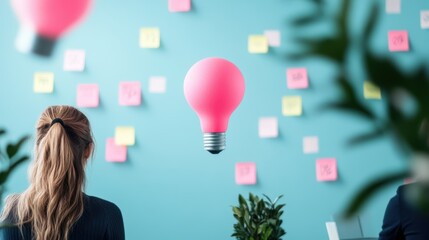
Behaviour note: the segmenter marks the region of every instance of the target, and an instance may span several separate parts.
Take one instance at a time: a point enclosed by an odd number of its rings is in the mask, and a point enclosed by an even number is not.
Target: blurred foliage
[[[234,218],[238,221],[234,226],[234,233],[231,235],[238,240],[281,240],[281,237],[287,233],[284,230],[281,226],[282,222],[281,217],[283,213],[282,209],[286,204],[281,204],[277,205],[278,200],[283,196],[280,196],[273,201],[264,194],[264,199],[249,193],[249,197],[248,201],[240,194],[238,200],[240,205],[232,207]]]
[[[2,199],[2,194],[3,194],[8,180],[12,172],[20,165],[29,159],[29,156],[25,154],[21,154],[21,150],[25,143],[29,140],[30,136],[25,136],[21,138],[16,142],[6,143],[6,147],[4,148],[0,146],[0,206]],[[6,133],[6,130],[0,128],[0,138],[4,137]]]
[[[292,60],[297,60],[312,57],[320,57],[334,63],[338,67],[339,71],[337,82],[343,96],[337,101],[326,104],[324,108],[344,111],[361,117],[372,124],[372,129],[361,135],[353,137],[349,143],[355,145],[385,136],[394,136],[399,147],[409,154],[419,153],[429,155],[428,137],[429,133],[429,77],[424,65],[419,66],[415,72],[407,73],[400,70],[390,58],[375,55],[370,48],[370,41],[377,23],[380,11],[378,1],[370,1],[371,5],[368,20],[364,24],[362,34],[358,38],[352,37],[349,31],[349,19],[352,8],[352,0],[342,0],[339,13],[335,16],[330,16],[323,14],[323,7],[325,3],[323,0],[312,0],[320,10],[317,14],[310,16],[303,16],[293,21],[293,26],[299,28],[308,26],[328,18],[334,18],[337,32],[333,36],[322,38],[295,36],[294,41],[305,46],[305,50],[287,56]],[[363,99],[363,79],[359,86],[354,86],[352,74],[348,71],[346,59],[351,49],[357,43],[363,57],[363,66],[369,80],[381,88],[383,100],[382,104],[386,113],[382,117],[371,109],[370,102]],[[400,172],[390,173],[372,180],[355,195],[345,211],[346,216],[354,215],[360,210],[373,194],[392,183],[410,176],[410,169]]]

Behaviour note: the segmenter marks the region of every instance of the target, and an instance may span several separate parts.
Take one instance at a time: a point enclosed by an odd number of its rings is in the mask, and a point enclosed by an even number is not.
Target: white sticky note
[[[166,78],[162,76],[151,76],[149,80],[149,92],[152,93],[165,93],[166,91]]]
[[[429,29],[429,10],[424,10],[420,12],[421,18],[421,28],[424,29]]]
[[[259,119],[259,137],[262,138],[274,138],[278,137],[278,119],[275,117],[263,117]]]
[[[318,137],[314,136],[308,136],[303,138],[303,152],[306,154],[318,153],[319,151],[319,141]]]
[[[401,12],[401,0],[386,0],[386,13],[393,14],[397,14]]]
[[[264,30],[264,35],[267,37],[268,41],[268,45],[272,47],[279,47],[281,44],[281,35],[280,31],[276,30],[266,30],[265,32]]]
[[[83,71],[85,67],[85,51],[83,50],[66,50],[64,56],[63,70],[66,71]]]
[[[339,235],[337,230],[336,223],[334,222],[326,222],[326,227],[329,239],[330,240],[339,240]]]

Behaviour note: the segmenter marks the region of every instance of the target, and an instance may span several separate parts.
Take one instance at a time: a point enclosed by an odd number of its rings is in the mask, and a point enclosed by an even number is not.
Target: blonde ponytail
[[[5,213],[15,215],[16,222],[22,230],[23,224],[30,223],[35,240],[68,240],[69,233],[73,225],[82,215],[84,208],[84,200],[83,191],[85,183],[85,166],[88,158],[93,148],[93,141],[88,119],[77,109],[67,106],[53,106],[45,110],[41,117],[37,126],[37,135],[34,153],[34,161],[29,171],[30,179],[30,185],[27,190],[18,196],[9,200],[17,203],[8,204],[5,208]],[[12,211],[14,204],[17,210]]]

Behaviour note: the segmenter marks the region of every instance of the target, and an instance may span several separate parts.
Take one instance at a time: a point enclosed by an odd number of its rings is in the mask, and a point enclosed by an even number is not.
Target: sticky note
[[[259,137],[262,138],[274,138],[278,137],[278,119],[275,117],[263,117],[259,119]]]
[[[400,13],[401,11],[401,0],[386,0],[385,5],[386,9],[386,13],[395,14]]]
[[[168,3],[168,7],[170,12],[187,12],[191,10],[191,0],[169,0]]]
[[[94,108],[99,106],[99,88],[97,84],[79,84],[77,88],[77,106],[79,107]]]
[[[300,116],[302,113],[302,101],[301,96],[284,96],[282,100],[282,112],[284,116]]]
[[[335,222],[326,222],[325,225],[326,223],[326,227],[328,234],[329,240],[340,240],[336,224]]]
[[[256,174],[256,164],[252,162],[247,162],[243,163],[236,163],[235,170],[235,176],[236,184],[241,185],[252,185],[256,184],[257,177]]]
[[[424,29],[429,29],[429,10],[424,10],[420,12],[421,24],[421,28]]]
[[[132,81],[128,82],[120,82],[119,87],[119,104],[122,106],[137,106],[141,104],[141,98],[142,100],[141,93],[141,83],[138,81]]]
[[[159,48],[160,46],[160,29],[158,28],[141,28],[140,31],[140,47],[143,48]]]
[[[154,77],[150,77],[149,82],[149,92],[152,93],[165,93],[166,91],[166,78],[161,76],[152,76]]]
[[[364,92],[364,98],[367,99],[381,99],[381,91],[379,87],[373,83],[369,81],[365,81],[364,84],[364,88],[363,86]]]
[[[399,31],[389,31],[388,35],[389,45],[389,50],[392,52],[405,51],[409,51],[409,45],[408,32],[403,30]]]
[[[268,45],[272,47],[279,47],[281,44],[281,35],[280,31],[276,30],[266,30],[265,32],[264,30],[264,35],[265,35],[268,41]]]
[[[250,35],[248,38],[248,52],[254,54],[263,54],[268,52],[268,40],[266,36],[262,35]]]
[[[306,154],[318,153],[319,151],[319,140],[317,136],[308,136],[303,138],[303,152]]]
[[[34,84],[33,89],[35,93],[52,93],[54,89],[54,74],[51,72],[36,72],[34,75]]]
[[[64,71],[83,71],[85,67],[85,51],[83,50],[67,50],[64,55],[64,59],[63,68]]]
[[[105,157],[106,161],[111,162],[125,162],[127,158],[127,147],[123,145],[117,145],[115,142],[115,138],[108,138],[106,141]]]
[[[326,159],[318,159],[316,162],[316,171],[317,181],[322,181],[320,182],[327,181],[336,181],[337,179],[337,164],[336,159],[332,158],[328,158]]]
[[[415,182],[415,179],[413,178],[408,178],[404,179],[403,183],[406,184],[410,184]]]
[[[134,127],[126,126],[122,126],[120,127],[116,127],[115,134],[115,144],[120,145],[130,146],[135,144],[135,129]]]
[[[308,79],[307,72],[306,68],[288,68],[287,71],[286,76],[287,74],[287,85],[289,89],[301,89],[308,88]]]

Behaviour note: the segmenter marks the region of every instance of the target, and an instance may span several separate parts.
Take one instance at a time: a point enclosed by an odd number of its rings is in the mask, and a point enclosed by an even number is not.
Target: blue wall
[[[357,189],[369,179],[404,166],[406,156],[396,150],[390,138],[353,148],[347,147],[345,141],[351,136],[367,129],[368,124],[350,116],[331,112],[318,112],[320,104],[338,97],[334,82],[335,69],[332,65],[316,60],[289,62],[277,54],[295,48],[290,39],[296,32],[288,22],[291,18],[313,11],[314,7],[309,1],[295,0],[216,0],[194,0],[192,13],[168,13],[166,1],[153,0],[97,1],[90,15],[83,24],[61,40],[52,58],[46,59],[18,53],[13,46],[18,24],[7,1],[0,1],[0,126],[8,128],[11,138],[34,132],[35,121],[46,106],[56,104],[75,104],[75,90],[78,83],[98,83],[100,87],[101,106],[96,109],[81,109],[91,120],[97,143],[96,155],[89,165],[87,192],[114,202],[123,210],[127,239],[176,240],[210,240],[229,239],[234,221],[231,212],[231,205],[236,204],[238,193],[263,193],[273,196],[285,194],[286,209],[284,226],[288,233],[285,239],[310,240],[328,239],[324,222],[330,220],[333,213],[339,212]],[[224,57],[237,64],[245,76],[247,88],[243,102],[231,119],[227,139],[227,150],[216,157],[204,151],[198,119],[183,97],[183,79],[190,65],[207,56]],[[417,62],[428,59],[428,32],[420,29],[420,10],[429,8],[429,1],[403,0],[402,13],[398,15],[385,15],[382,0],[382,18],[373,42],[374,52],[387,53],[387,30],[409,29],[412,52],[391,54],[404,69],[411,69]],[[104,161],[104,139],[113,136],[116,125],[132,125],[136,127],[137,145],[128,149],[129,161],[124,164],[114,164]],[[376,236],[380,228],[384,207],[397,186],[392,186],[376,196],[361,213],[365,235]],[[247,35],[261,33],[266,29],[278,29],[282,31],[282,47],[266,55],[252,55],[247,53]],[[143,85],[143,105],[139,107],[122,107],[117,104],[118,83],[124,80],[140,80]],[[332,183],[318,183],[315,178],[315,160],[322,157],[337,157],[340,180]],[[237,186],[234,181],[234,164],[242,161],[255,161],[258,168],[258,184],[254,186]],[[305,90],[290,90],[286,88],[285,73],[286,67],[303,66],[308,68],[311,88]],[[66,49],[85,49],[87,54],[86,70],[82,73],[64,72],[62,68],[63,54]],[[34,71],[51,71],[55,73],[55,91],[53,95],[33,94],[32,89]],[[151,50],[138,48],[138,33],[141,26],[155,26],[161,29],[161,48]],[[281,96],[298,94],[303,97],[304,115],[297,118],[286,118],[281,115]],[[258,118],[263,116],[278,116],[280,137],[276,139],[258,139]],[[351,30],[358,35],[367,13],[369,0],[355,2]],[[168,78],[166,94],[156,95],[148,93],[148,77],[162,74]],[[26,165],[13,175],[9,185],[9,192],[20,192],[27,187]],[[302,136],[319,135],[320,153],[305,156],[302,151]],[[358,83],[366,79],[357,58],[352,58],[351,68]],[[311,34],[332,32],[332,26],[328,21],[306,31]],[[340,2],[331,0],[326,8],[333,13]],[[381,102],[370,102],[376,109],[381,107]]]

